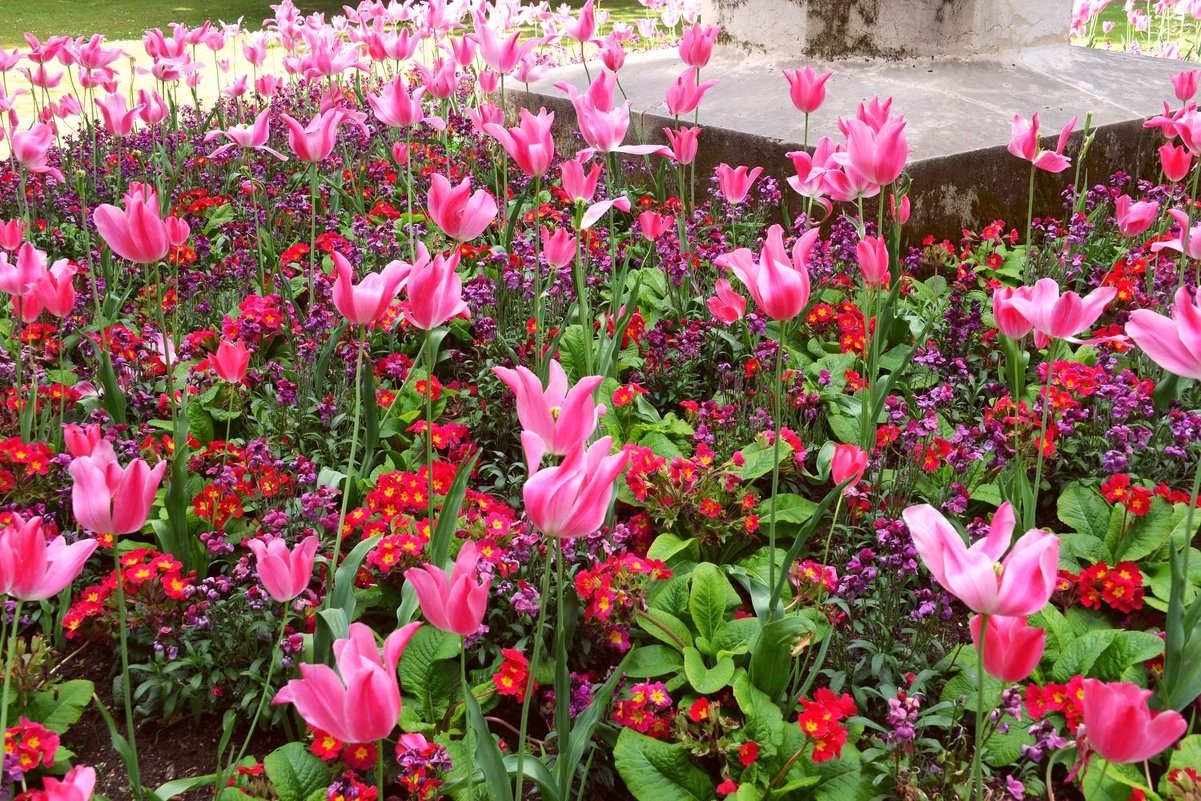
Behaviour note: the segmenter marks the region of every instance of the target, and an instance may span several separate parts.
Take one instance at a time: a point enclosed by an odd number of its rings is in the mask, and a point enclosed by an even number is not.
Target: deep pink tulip
[[[617,35],[611,34],[602,40],[599,55],[603,66],[612,73],[620,71],[625,62],[626,54],[622,41]]]
[[[1089,677],[1083,681],[1082,710],[1085,736],[1094,750],[1105,760],[1116,763],[1139,763],[1158,755],[1178,740],[1189,727],[1181,714],[1173,710],[1152,712],[1147,702],[1152,692],[1131,683],[1121,682],[1106,683]]]
[[[73,310],[76,299],[76,293],[73,286],[73,278],[78,271],[77,267],[65,259],[59,259],[38,279],[35,289],[38,301],[51,315],[60,318],[66,317]]]
[[[638,219],[639,229],[643,237],[652,242],[657,241],[660,237],[674,226],[676,220],[671,216],[648,210],[639,214]]]
[[[1127,237],[1134,237],[1146,231],[1156,219],[1159,209],[1158,203],[1154,201],[1145,201],[1133,202],[1129,195],[1123,194],[1117,200],[1115,206],[1115,216],[1120,233]]]
[[[628,197],[622,195],[617,197],[608,199],[589,205],[579,221],[579,228],[584,231],[590,228],[612,209],[617,209],[623,212],[630,212],[631,204]]]
[[[468,108],[466,112],[468,117],[471,121],[473,129],[477,132],[483,134],[487,133],[486,129],[487,125],[498,125],[502,127],[505,120],[504,111],[500,107],[488,102],[483,102],[476,108]],[[437,122],[441,123],[441,119],[437,118]]]
[[[1005,683],[1015,683],[1025,680],[1039,664],[1045,648],[1046,633],[1044,629],[1029,627],[1025,616],[1013,617],[994,615],[988,617],[983,656],[985,671],[994,678]],[[982,616],[974,615],[969,622],[973,643],[979,652]]]
[[[580,153],[586,157],[598,153],[621,153],[632,155],[662,154],[667,151],[660,145],[621,145],[630,126],[630,100],[616,106],[612,106],[612,88],[615,84],[615,77],[610,73],[602,71],[582,95],[574,86],[562,81],[555,83],[556,87],[568,93],[576,114],[577,127],[589,147]]]
[[[858,262],[866,285],[879,287],[884,285],[889,276],[889,257],[886,242],[882,237],[873,237],[865,236],[857,243],[856,250]]]
[[[434,62],[432,71],[419,62],[415,66],[422,80],[424,89],[432,96],[441,100],[446,100],[453,95],[458,85],[458,65],[454,59],[445,59],[439,58]]]
[[[371,107],[376,118],[385,125],[394,128],[408,128],[424,120],[422,97],[427,89],[423,86],[418,88],[410,94],[403,76],[399,73],[391,83],[384,86],[378,94],[367,95],[367,102]]]
[[[562,27],[562,35],[581,43],[591,41],[596,31],[596,23],[594,7],[596,0],[588,0],[581,10],[578,18],[572,19]]]
[[[462,546],[449,577],[437,566],[428,564],[405,571],[405,579],[415,590],[424,616],[430,624],[444,631],[465,637],[475,633],[479,629],[485,615],[492,576],[480,579],[477,569],[481,556],[478,545],[473,541],[467,541]]]
[[[563,191],[575,202],[589,202],[595,194],[603,166],[598,162],[593,164],[587,173],[584,172],[584,162],[577,158],[560,163],[560,169]]]
[[[1171,80],[1176,98],[1183,103],[1187,103],[1197,92],[1199,70],[1192,69],[1180,72],[1171,76]]]
[[[889,206],[892,217],[899,225],[904,225],[908,222],[911,211],[911,203],[908,195],[902,196],[898,205],[896,195],[890,195],[889,200]]]
[[[503,125],[490,123],[483,126],[483,131],[497,139],[525,174],[532,177],[541,177],[547,172],[554,157],[555,149],[551,132],[554,121],[554,115],[541,108],[536,116],[530,113],[528,109],[522,108],[520,112],[520,121],[518,126],[506,129]]]
[[[449,237],[460,242],[467,242],[480,236],[495,219],[498,209],[495,199],[486,189],[480,189],[472,193],[470,179],[466,178],[456,186],[452,186],[447,177],[435,172],[431,178],[431,186],[428,196],[428,211],[431,218]]]
[[[680,127],[679,129],[665,128],[663,130],[671,149],[670,156],[678,163],[684,165],[690,164],[695,160],[698,150],[698,138],[703,129],[699,127]]]
[[[101,429],[98,424],[90,424],[82,427],[74,424],[66,424],[63,430],[64,440],[69,454],[74,457],[90,456],[98,443],[103,439]]]
[[[1024,286],[1019,288],[1001,287],[994,292],[993,299],[993,314],[997,329],[1006,336],[1012,339],[1019,339],[1031,333],[1034,327],[1032,322],[1011,303],[1014,297],[1029,298],[1033,288]]]
[[[116,255],[136,263],[154,263],[164,258],[169,251],[170,243],[166,226],[159,212],[159,202],[156,191],[153,187],[134,182],[126,193],[124,209],[108,204],[102,204],[93,211],[93,220],[100,235]]]
[[[717,85],[718,81],[714,80],[699,82],[697,67],[690,67],[676,79],[674,83],[669,86],[666,96],[666,106],[669,113],[676,117],[690,114],[698,108],[708,90]]]
[[[369,325],[380,320],[409,276],[411,267],[400,260],[391,262],[378,273],[369,273],[356,286],[353,269],[348,261],[335,251],[332,257],[336,274],[332,292],[335,307],[353,325]]]
[[[789,84],[790,98],[795,108],[805,114],[810,114],[818,110],[825,101],[826,93],[825,83],[831,78],[833,73],[828,71],[820,74],[816,73],[810,66],[803,69],[785,70],[783,73]]]
[[[125,468],[120,467],[111,443],[102,439],[94,447],[90,456],[77,457],[69,464],[69,471],[73,478],[72,507],[77,522],[84,528],[103,535],[117,535],[134,533],[143,529],[155,495],[167,466],[167,462],[161,462],[152,469],[142,459],[135,459]]]
[[[845,489],[855,486],[861,479],[867,467],[868,455],[863,449],[851,444],[839,444],[835,446],[831,464],[831,477],[837,485],[849,479],[850,482]]]
[[[183,220],[177,217],[169,216],[164,221],[168,242],[171,248],[178,248],[185,245],[190,235],[190,226]]]
[[[22,246],[25,227],[24,221],[18,217],[8,221],[0,220],[0,248],[11,251],[15,251]]]
[[[138,101],[137,106],[141,107],[138,116],[141,121],[149,126],[155,125],[167,118],[170,114],[170,109],[166,102],[157,91],[141,89],[138,93]]]
[[[282,538],[275,538],[266,543],[261,539],[248,539],[246,544],[256,557],[258,577],[271,597],[281,603],[290,602],[305,591],[312,579],[315,556],[319,546],[319,538],[311,534],[294,548],[290,549]]]
[[[410,323],[420,329],[429,331],[439,327],[454,317],[468,314],[468,307],[462,299],[462,282],[456,272],[461,254],[457,248],[448,256],[440,254],[431,260],[423,245],[419,245],[418,257],[409,274],[406,290],[408,301],[407,317]]]
[[[1169,372],[1183,377],[1201,380],[1201,289],[1192,294],[1184,286],[1177,290],[1170,318],[1146,309],[1135,310],[1126,325],[1126,332],[1140,349],[1154,362]]]
[[[577,251],[577,240],[566,228],[557,228],[552,235],[544,225],[541,229],[542,252],[545,259],[548,264],[558,269],[570,264],[575,258]]]
[[[717,279],[715,286],[716,295],[707,299],[707,305],[714,318],[728,326],[741,319],[745,316],[747,304],[746,299],[735,291],[727,279]]]
[[[1192,154],[1186,147],[1169,144],[1165,144],[1159,148],[1161,164],[1165,176],[1169,181],[1178,182],[1187,176],[1191,168]]]
[[[483,61],[494,71],[502,75],[509,75],[515,70],[522,57],[531,51],[537,42],[531,41],[523,45],[520,40],[521,34],[519,29],[506,37],[487,23],[482,14],[476,13],[475,18],[474,34]]]
[[[810,282],[807,265],[809,255],[820,234],[819,229],[812,229],[797,240],[790,258],[783,244],[783,228],[775,224],[770,229],[758,260],[748,248],[741,248],[718,257],[715,263],[731,269],[744,284],[762,311],[774,320],[789,320],[797,316],[808,303],[810,295]]]
[[[1036,529],[1029,530],[1009,549],[1016,520],[1011,506],[1007,501],[996,511],[987,536],[967,547],[960,535],[935,508],[927,504],[906,508],[902,515],[910,530],[915,548],[938,583],[978,614],[1020,617],[1035,613],[1046,605],[1057,581],[1059,539],[1055,535]]]
[[[896,180],[903,171],[909,150],[904,131],[906,123],[903,117],[891,117],[877,130],[868,124],[856,119],[847,122],[845,162],[869,181],[879,186],[885,186]]]
[[[11,152],[26,172],[37,174],[48,174],[60,182],[64,181],[63,174],[58,169],[48,165],[49,151],[54,139],[54,130],[49,126],[40,122],[28,129],[12,132],[10,136]]]
[[[293,679],[274,697],[273,704],[292,703],[301,717],[311,726],[347,743],[375,742],[391,735],[399,720],[401,711],[401,698],[397,672],[399,661],[411,638],[422,623],[414,622],[392,632],[384,641],[382,658],[372,630],[364,624],[354,621],[349,628],[349,637],[335,641],[333,647],[336,670],[324,664],[300,663],[301,679]]]
[[[722,29],[715,25],[703,25],[697,23],[684,29],[678,49],[679,56],[686,65],[696,68],[702,68],[709,63],[715,43]]]
[[[563,456],[576,446],[587,441],[596,430],[600,418],[605,412],[605,406],[596,404],[592,395],[603,380],[601,376],[582,377],[569,391],[567,374],[558,361],[552,359],[548,365],[548,382],[545,388],[536,374],[523,366],[513,369],[497,366],[492,368],[493,373],[516,394],[518,420],[523,428],[522,439],[531,473],[536,469],[545,454]]]
[[[483,70],[477,77],[478,85],[482,93],[490,95],[497,91],[499,84],[499,76],[494,72],[490,70]]]
[[[87,766],[77,766],[66,773],[61,780],[51,777],[47,777],[42,780],[43,789],[40,794],[35,791],[34,795],[36,801],[92,801],[96,780],[96,774],[94,768]]]
[[[124,95],[120,93],[112,93],[101,99],[95,98],[94,103],[100,110],[106,131],[113,136],[122,137],[128,136],[132,132],[134,124],[144,107],[136,104],[131,110],[127,105]]]
[[[100,544],[95,539],[82,539],[68,545],[61,535],[48,542],[42,530],[40,516],[26,521],[14,513],[12,522],[0,532],[0,593],[24,601],[41,601],[57,595],[78,576],[87,560]]]
[[[240,339],[235,343],[223,340],[208,361],[214,373],[222,380],[232,384],[238,384],[242,382],[246,374],[251,354]]]
[[[10,295],[15,309],[24,322],[34,322],[42,309],[42,303],[38,295],[37,288],[42,279],[47,275],[47,255],[29,243],[24,243],[17,252],[15,263],[11,262],[8,253],[0,252],[0,290]]]
[[[730,205],[737,205],[742,203],[746,198],[753,184],[763,171],[762,167],[756,167],[749,169],[745,166],[732,167],[726,163],[722,163],[715,169],[720,191]]]
[[[1020,296],[1016,294],[1010,299],[1011,305],[1032,323],[1035,334],[1036,345],[1043,348],[1049,339],[1062,339],[1071,342],[1079,342],[1077,336],[1090,328],[1104,311],[1106,306],[1116,294],[1115,287],[1098,287],[1083,298],[1071,291],[1061,294],[1057,282],[1049,277],[1038,280],[1028,295]]]
[[[291,148],[298,158],[306,162],[317,163],[326,159],[331,153],[336,142],[337,129],[343,118],[343,113],[340,109],[330,108],[312,119],[307,126],[302,126],[297,120],[286,114],[282,114],[281,119],[289,129],[288,140]]]
[[[626,450],[610,456],[612,438],[603,437],[586,449],[583,442],[573,446],[559,465],[541,469],[531,475],[524,485],[523,496],[527,513],[534,526],[546,536],[566,538],[588,535],[598,530],[604,521],[613,495],[615,481],[625,467],[629,454]]]
[[[216,158],[237,147],[259,150],[268,153],[282,161],[286,160],[286,156],[267,145],[270,136],[269,119],[269,109],[264,109],[256,117],[252,125],[234,125],[226,130],[213,130],[205,135],[204,141],[209,142],[221,136],[226,137],[230,142],[217,148],[209,154],[209,158]]]
[[[1201,221],[1192,224],[1186,211],[1179,209],[1169,209],[1167,213],[1178,225],[1180,232],[1174,239],[1153,241],[1151,245],[1151,251],[1157,253],[1162,250],[1172,250],[1182,254],[1188,258],[1196,260],[1201,259]]]
[[[1070,159],[1063,155],[1063,151],[1076,123],[1076,117],[1072,118],[1060,133],[1055,150],[1051,151],[1042,148],[1040,139],[1038,113],[1033,113],[1030,123],[1019,115],[1014,115],[1011,137],[1008,147],[1010,153],[1032,163],[1034,167],[1052,173],[1063,172],[1070,164]]]

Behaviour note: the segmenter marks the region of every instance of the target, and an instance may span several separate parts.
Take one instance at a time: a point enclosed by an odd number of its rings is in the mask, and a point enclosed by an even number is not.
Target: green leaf
[[[776,515],[777,523],[799,525],[810,519],[817,508],[817,504],[805,497],[789,493],[782,493],[777,495]],[[771,508],[771,498],[766,498],[757,505],[755,512],[760,516],[762,524],[766,526],[769,519]]]
[[[664,643],[682,652],[684,648],[693,641],[693,634],[684,623],[676,617],[667,612],[651,607],[636,618],[638,625],[649,634]]]
[[[713,668],[707,667],[701,654],[696,648],[689,647],[684,649],[684,669],[689,682],[700,695],[710,695],[718,692],[726,687],[734,676],[735,668],[733,660],[728,657],[718,660]]]
[[[1087,632],[1068,642],[1056,660],[1051,672],[1054,682],[1066,682],[1076,675],[1081,674],[1107,681],[1119,681],[1126,668],[1153,658],[1163,651],[1163,641],[1149,632],[1128,631],[1112,629],[1101,629]]]
[[[1128,531],[1122,532],[1122,519],[1126,516],[1120,508],[1115,507],[1113,513],[1117,525],[1111,525],[1111,539],[1107,543],[1115,561],[1137,561],[1158,552],[1170,539],[1178,526],[1183,532],[1183,507],[1179,510],[1161,499],[1155,498],[1145,516],[1128,519]]]
[[[622,728],[614,750],[614,759],[617,770],[636,801],[712,801],[716,796],[715,787],[706,773],[691,762],[688,752],[682,745],[656,740],[628,728]]]
[[[473,692],[464,693],[468,720],[476,739],[475,760],[483,773],[488,793],[493,801],[513,801],[513,791],[509,781],[509,774],[504,762],[504,758],[484,719],[483,714]]]
[[[34,692],[29,703],[19,714],[41,724],[58,734],[63,734],[80,719],[94,692],[93,682],[83,679],[76,679],[58,683],[51,690]]]
[[[477,450],[467,462],[460,464],[456,470],[455,477],[442,504],[436,527],[430,541],[429,548],[432,563],[437,566],[444,566],[449,558],[450,543],[458,527],[459,510],[465,497],[468,481],[481,453]]]
[[[705,562],[697,565],[693,572],[691,590],[689,598],[689,611],[694,626],[699,634],[706,639],[712,640],[724,623],[727,609],[739,604],[739,596],[722,571],[714,564]]]
[[[1078,482],[1074,482],[1064,489],[1057,502],[1057,513],[1060,520],[1076,532],[1089,535],[1104,542],[1108,534],[1111,507],[1096,490],[1084,486]]]
[[[677,672],[683,668],[684,663],[679,652],[665,645],[654,644],[635,648],[628,657],[625,672],[632,676],[639,678],[651,678]]]
[[[783,714],[772,698],[753,685],[745,671],[741,671],[733,683],[734,696],[744,716],[743,732],[748,740],[756,742],[760,745],[762,758],[772,756],[782,739]]]
[[[742,450],[742,455],[745,460],[740,472],[743,481],[749,481],[763,476],[771,472],[774,466],[772,458],[774,449],[773,445],[768,444],[761,439],[758,439]],[[787,442],[781,441],[779,451],[779,463],[783,462],[791,455],[792,447]]]
[[[401,657],[398,672],[406,703],[402,708],[407,714],[409,705],[415,706],[414,713],[420,711],[425,722],[433,721],[445,715],[453,700],[455,667],[451,661],[459,653],[460,639],[429,625],[417,629]]]
[[[800,614],[779,618],[764,625],[751,647],[750,678],[755,685],[774,701],[779,699],[785,690],[792,672],[792,650],[807,638],[809,646],[825,638],[829,623],[818,618],[814,610],[806,610]]]
[[[683,538],[671,533],[662,533],[654,540],[647,552],[647,557],[661,561],[670,566],[675,562],[682,561],[696,561],[699,554],[699,542],[694,538]]]
[[[311,753],[301,743],[289,743],[264,757],[264,771],[275,787],[279,801],[304,801],[317,790],[326,790],[331,780],[330,772],[323,761]]]

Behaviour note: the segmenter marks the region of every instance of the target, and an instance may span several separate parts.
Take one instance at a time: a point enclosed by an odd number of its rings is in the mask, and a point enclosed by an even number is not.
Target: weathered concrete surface
[[[810,145],[823,135],[838,139],[837,118],[854,116],[858,104],[875,96],[893,97],[893,112],[905,114],[911,154],[907,170],[912,177],[913,231],[956,237],[962,229],[1002,218],[1017,224],[1025,219],[1029,165],[1006,152],[1013,116],[1040,112],[1041,129],[1051,145],[1068,118],[1092,112],[1097,135],[1086,164],[1090,180],[1099,180],[1117,169],[1153,176],[1159,133],[1142,128],[1145,118],[1163,111],[1163,98],[1173,98],[1169,77],[1181,68],[1177,62],[1058,45],[1026,49],[1003,58],[963,60],[845,61],[834,64],[825,105],[810,117]],[[800,65],[719,49],[701,75],[721,82],[706,95],[700,110],[700,174],[708,174],[717,163],[763,165],[779,179],[794,173],[785,153],[799,148],[804,135],[804,117],[793,108],[780,70]],[[673,122],[663,106],[666,89],[683,69],[674,50],[631,55],[619,77],[634,110],[629,141],[663,142],[661,129]],[[509,91],[508,103],[555,110],[563,150],[581,147],[574,136],[574,111],[553,83],[564,80],[583,88],[586,82],[583,70],[579,66],[557,70],[526,90]],[[1056,177],[1040,173],[1038,209],[1058,210],[1058,194],[1072,178],[1071,170]],[[1079,127],[1066,152],[1074,156],[1080,140]],[[790,196],[790,208],[797,208],[796,195]]]
[[[892,59],[928,56],[961,57],[1067,42],[1072,0],[702,0],[703,19],[722,26],[724,42],[751,52],[782,53],[828,59],[879,57]]]

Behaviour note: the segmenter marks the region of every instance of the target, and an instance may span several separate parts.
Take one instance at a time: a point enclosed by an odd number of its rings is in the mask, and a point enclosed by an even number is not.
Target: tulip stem
[[[426,330],[424,346],[427,372],[425,398],[425,416],[426,420],[425,443],[425,453],[427,476],[427,523],[429,527],[429,535],[433,536],[434,516],[434,482],[433,459],[433,411],[432,406],[433,376],[435,364],[433,345],[432,331]]]
[[[233,762],[235,766],[244,756],[250,744],[251,739],[256,729],[270,692],[276,655],[282,648],[282,644],[285,637],[290,608],[285,605],[280,625],[279,634],[269,660],[267,672],[258,704],[245,739]]]
[[[308,283],[309,293],[308,301],[311,306],[316,304],[315,293],[315,275],[317,267],[316,254],[316,227],[318,184],[317,163],[313,162],[310,172],[310,260],[309,279]]]
[[[377,762],[376,767],[377,781],[377,799],[385,799],[384,789],[385,785],[384,774],[384,751],[386,743],[385,739],[381,738],[378,743],[377,750]]]
[[[1027,221],[1025,241],[1026,251],[1026,269],[1025,273],[1027,280],[1031,277],[1031,270],[1033,262],[1032,237],[1032,226],[1036,172],[1036,167],[1032,164],[1029,177],[1028,188]]]
[[[4,663],[3,689],[0,698],[0,737],[6,737],[7,729],[7,718],[10,684],[11,686],[12,663],[16,648],[19,627],[21,608],[21,601],[18,597],[15,601],[15,607],[12,626],[8,634]],[[7,626],[7,598],[3,616],[3,625]]]
[[[543,271],[541,260],[540,204],[539,199],[541,191],[541,176],[536,176],[534,180],[535,184],[533,199],[534,231],[533,237],[535,250],[534,269],[534,302],[535,324],[534,338],[535,346],[534,363],[540,376],[543,375],[544,358],[543,347],[544,336],[543,311]],[[582,247],[584,243],[580,242],[576,247]]]
[[[524,775],[523,766],[528,728],[529,710],[534,691],[535,676],[540,665],[541,643],[542,632],[545,624],[547,606],[546,600],[549,590],[551,567],[549,560],[550,550],[548,546],[547,553],[547,560],[543,573],[539,598],[539,609],[535,627],[530,638],[530,653],[527,678],[520,720],[517,753],[515,799],[521,801]]]
[[[775,361],[773,391],[773,420],[774,434],[772,446],[772,470],[769,527],[769,576],[768,586],[774,590],[776,586],[776,532],[780,459],[780,443],[782,423],[782,365],[786,336],[786,321],[780,320],[779,325],[779,336]],[[775,611],[774,607],[767,610],[767,620],[774,619]]]
[[[975,738],[971,766],[971,773],[974,798],[978,801],[984,801],[982,762],[983,731],[986,718],[984,705],[985,687],[985,676],[984,659],[989,615],[981,614],[980,627],[979,647],[977,657],[977,705],[975,727]]]
[[[332,596],[333,585],[337,572],[350,495],[356,481],[355,459],[358,441],[358,431],[362,406],[361,389],[362,384],[361,375],[364,350],[367,348],[366,332],[364,328],[363,342],[357,345],[355,376],[355,402],[352,427],[352,438],[339,519],[327,582],[327,590],[323,604],[327,608]]]
[[[1047,445],[1049,418],[1049,413],[1052,402],[1053,374],[1059,347],[1059,341],[1052,339],[1048,347],[1048,371],[1044,389],[1042,419],[1036,464],[1035,478],[1031,493],[1031,506],[1029,510],[1023,508],[1023,521],[1027,529],[1034,528],[1036,523],[1038,499],[1040,492],[1043,467]]]
[[[135,799],[139,801],[144,798],[143,788],[141,782],[136,741],[136,731],[133,718],[132,693],[130,684],[126,606],[120,557],[115,542],[113,546],[116,584],[116,597],[119,625],[119,637],[122,674],[122,691],[130,756],[126,763],[127,773]]]
[[[819,567],[820,571],[818,586],[817,605],[819,608],[824,599],[824,593],[825,569],[828,564],[831,544],[841,507],[844,497],[844,493],[840,493],[838,497],[828,533],[826,538],[822,561]]]

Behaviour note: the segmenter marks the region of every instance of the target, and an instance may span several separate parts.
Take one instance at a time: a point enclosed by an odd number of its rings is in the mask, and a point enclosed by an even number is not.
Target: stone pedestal
[[[704,22],[722,26],[723,41],[746,50],[823,59],[862,58],[966,57],[1049,44],[1067,43],[1072,0],[702,0]]]

